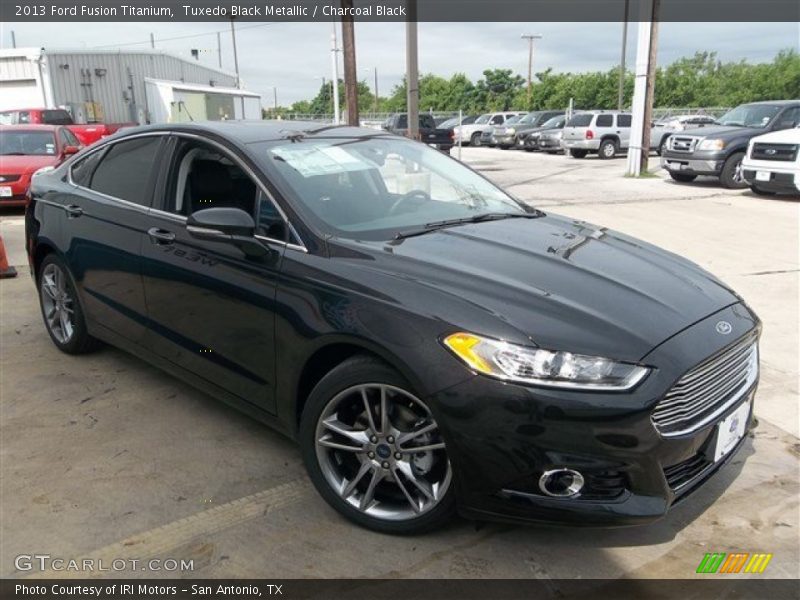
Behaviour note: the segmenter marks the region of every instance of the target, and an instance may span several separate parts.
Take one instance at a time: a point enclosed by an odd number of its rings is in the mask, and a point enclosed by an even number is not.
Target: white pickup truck
[[[745,157],[742,163],[742,174],[744,179],[750,186],[754,193],[765,195],[772,195],[780,193],[800,196],[800,128],[796,127],[773,132],[753,138],[749,143]]]

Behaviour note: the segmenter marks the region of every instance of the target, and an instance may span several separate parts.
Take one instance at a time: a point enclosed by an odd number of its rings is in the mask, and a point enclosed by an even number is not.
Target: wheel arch
[[[418,393],[425,388],[409,365],[393,352],[383,346],[366,339],[349,336],[336,335],[325,337],[317,341],[310,350],[306,359],[298,372],[297,378],[289,391],[288,424],[292,433],[296,434],[308,396],[313,389],[326,374],[350,358],[356,355],[368,355],[380,360],[396,370],[409,382],[414,390]]]

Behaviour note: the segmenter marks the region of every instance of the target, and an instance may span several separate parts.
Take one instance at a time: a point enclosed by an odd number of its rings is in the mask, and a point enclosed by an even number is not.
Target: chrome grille
[[[720,352],[696,366],[681,377],[657,405],[652,415],[652,421],[659,432],[666,437],[682,435],[699,429],[718,418],[731,406],[737,402],[746,391],[750,389],[758,374],[758,360],[757,339],[755,335],[750,334],[735,342]]]
[[[684,152],[689,153],[693,152],[700,138],[692,136],[687,136],[673,135],[668,138],[668,149],[675,152]]]

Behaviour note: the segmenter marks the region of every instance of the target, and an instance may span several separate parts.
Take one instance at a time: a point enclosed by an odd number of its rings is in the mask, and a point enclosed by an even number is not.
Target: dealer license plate
[[[766,182],[770,181],[771,177],[771,173],[767,171],[756,171],[756,174],[755,179],[758,181]]]
[[[734,448],[744,435],[751,408],[751,402],[748,401],[743,403],[731,414],[718,424],[717,429],[717,439],[714,458],[714,462],[717,462],[729,453]]]
[[[680,170],[687,166],[682,163],[676,162],[667,162],[667,166],[669,169],[676,170]]]
[[[11,186],[0,186],[0,197],[10,197],[13,195]]]

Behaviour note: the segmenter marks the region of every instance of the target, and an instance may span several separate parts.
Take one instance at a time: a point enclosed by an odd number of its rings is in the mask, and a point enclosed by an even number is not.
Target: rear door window
[[[107,151],[91,176],[90,182],[86,187],[109,196],[144,206],[149,206],[151,198],[148,193],[149,183],[153,174],[161,141],[161,136],[152,136],[117,142]]]
[[[613,115],[609,114],[603,114],[597,116],[596,125],[598,127],[613,127]]]

